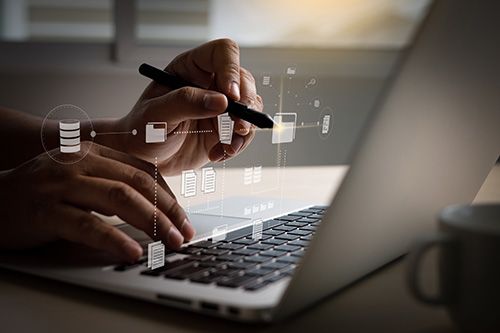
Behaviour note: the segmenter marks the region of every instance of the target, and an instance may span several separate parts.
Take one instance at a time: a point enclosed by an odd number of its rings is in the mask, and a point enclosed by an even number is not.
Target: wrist
[[[87,122],[87,123],[82,124],[82,140],[90,140],[97,144],[109,147],[116,150],[123,150],[123,145],[121,142],[122,138],[121,132],[126,132],[127,130],[122,128],[121,124],[120,119],[114,118],[110,118],[108,119],[100,119],[92,120],[91,124]]]

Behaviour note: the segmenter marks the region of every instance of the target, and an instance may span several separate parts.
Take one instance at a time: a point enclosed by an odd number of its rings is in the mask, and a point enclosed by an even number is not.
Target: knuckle
[[[136,170],[132,176],[132,181],[133,183],[138,189],[145,190],[151,189],[154,186],[152,177],[147,173],[146,172],[141,170]]]
[[[184,87],[179,89],[176,91],[178,99],[190,102],[194,100],[195,98],[196,93],[194,88],[190,87]]]
[[[248,70],[244,68],[240,68],[240,70],[242,78],[248,81],[254,85],[255,85],[255,79],[253,75]]]
[[[115,185],[110,188],[109,191],[108,195],[110,201],[119,203],[124,204],[128,203],[132,200],[133,196],[133,193],[131,188],[125,184],[120,183],[119,185]]]
[[[235,77],[239,77],[240,73],[240,67],[235,63],[227,63],[224,67],[224,71],[230,75]]]
[[[221,47],[228,50],[229,51],[234,53],[239,54],[239,45],[233,40],[229,38],[222,38],[215,41],[215,42],[218,47]]]
[[[95,224],[97,218],[90,214],[83,214],[77,218],[75,222],[77,231],[81,234],[88,234],[92,232],[94,228],[94,222]]]

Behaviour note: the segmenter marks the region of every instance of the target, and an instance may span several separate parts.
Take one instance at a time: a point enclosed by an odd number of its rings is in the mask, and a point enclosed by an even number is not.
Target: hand
[[[0,198],[2,202],[0,209],[1,218],[0,248],[24,248],[31,247],[59,239],[69,240],[107,251],[127,261],[136,261],[143,253],[140,245],[120,230],[106,223],[91,211],[97,212],[108,216],[117,215],[125,221],[148,234],[150,237],[160,239],[171,249],[178,249],[185,239],[189,241],[194,235],[194,229],[188,220],[184,211],[177,202],[174,195],[161,176],[158,176],[157,197],[157,238],[153,234],[153,229],[155,210],[153,203],[155,194],[154,177],[154,165],[103,146],[82,142],[82,151],[91,150],[79,163],[65,165],[55,162],[46,154],[40,155],[14,169],[0,173]],[[63,153],[57,158],[64,158]]]
[[[253,125],[240,119],[234,119],[234,132],[231,145],[220,144],[217,127],[217,115],[223,113],[227,106],[227,96],[260,111],[263,109],[262,99],[256,92],[255,81],[251,73],[239,66],[239,50],[236,43],[228,39],[220,39],[205,44],[179,55],[166,67],[167,71],[202,88],[187,87],[175,90],[153,83],[148,86],[131,112],[119,121],[120,130],[138,129],[137,137],[128,137],[116,148],[152,162],[154,157],[158,157],[162,171],[165,175],[175,175],[186,169],[194,169],[204,165],[210,161],[218,161],[232,157],[243,151],[253,138],[255,134]],[[147,121],[161,121],[167,123],[167,138],[165,143],[148,144],[144,142],[144,128]]]

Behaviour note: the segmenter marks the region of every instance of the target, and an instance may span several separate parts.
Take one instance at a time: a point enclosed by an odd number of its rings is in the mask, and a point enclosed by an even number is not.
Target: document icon
[[[194,170],[186,170],[181,172],[181,194],[185,197],[191,197],[196,195],[196,190],[197,176]]]
[[[231,144],[234,125],[234,123],[228,113],[227,112],[222,114],[218,115],[218,125],[219,139],[221,143],[226,144]]]
[[[284,143],[288,143],[292,142],[295,138],[295,133],[297,113],[275,113],[274,120],[277,125],[274,126],[272,132],[272,143],[275,144]]]
[[[162,243],[161,241],[156,241],[148,244],[148,262],[147,267],[151,269],[154,269],[159,268],[164,266],[165,262],[165,247]]]
[[[248,167],[250,168],[244,168],[244,177],[243,182],[244,180],[244,185],[248,185],[252,183],[253,177],[253,167]]]
[[[203,193],[211,193],[215,192],[216,185],[216,173],[213,167],[202,168],[202,187],[201,189]]]
[[[260,240],[262,237],[263,226],[263,222],[262,219],[258,219],[253,221],[252,230],[252,239],[255,240]]]
[[[321,133],[323,134],[327,134],[329,132],[330,126],[330,120],[331,116],[329,115],[324,115],[322,124],[322,128]]]
[[[145,142],[148,143],[158,143],[165,142],[166,138],[166,133],[167,123],[165,122],[148,122],[145,127]]]
[[[262,176],[262,166],[258,166],[253,168],[253,183],[257,183],[261,182]]]

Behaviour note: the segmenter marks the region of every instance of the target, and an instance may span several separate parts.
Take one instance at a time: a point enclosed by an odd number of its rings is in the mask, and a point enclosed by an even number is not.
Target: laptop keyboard
[[[262,238],[256,240],[252,238],[252,226],[228,233],[224,240],[214,242],[210,240],[197,242],[176,252],[166,250],[166,266],[153,270],[148,269],[140,271],[140,275],[156,278],[165,278],[179,280],[188,280],[194,283],[205,284],[215,284],[222,287],[231,288],[243,288],[249,291],[255,291],[291,275],[301,259],[317,227],[321,221],[326,207],[322,206],[316,206],[263,222]],[[134,264],[116,266],[114,270],[120,272],[127,271],[136,267],[145,265],[148,258],[144,258]]]

